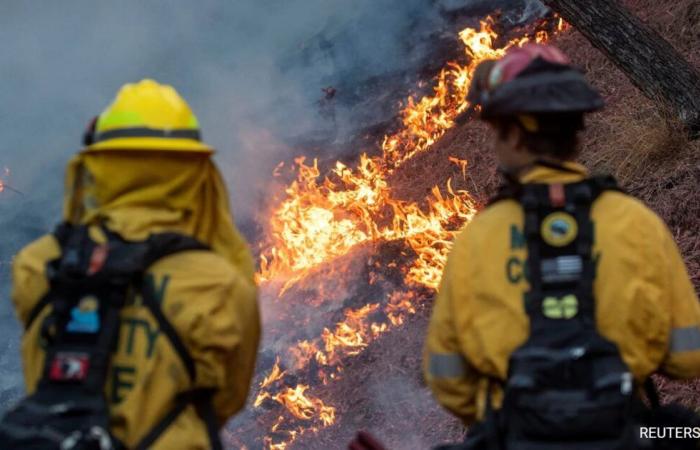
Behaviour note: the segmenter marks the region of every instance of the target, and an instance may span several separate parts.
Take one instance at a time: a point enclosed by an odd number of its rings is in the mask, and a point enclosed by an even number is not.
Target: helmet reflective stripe
[[[170,86],[158,83],[154,80],[146,79],[136,83],[124,85],[109,106],[100,114],[95,125],[93,134],[86,140],[87,150],[146,150],[201,151],[210,153],[214,150],[208,145],[202,142],[198,120],[185,100]]]
[[[200,141],[200,131],[196,129],[156,129],[144,127],[136,127],[132,128],[128,128],[114,129],[95,134],[94,142],[104,141],[110,139],[129,137],[156,137],[165,138],[190,139]]]

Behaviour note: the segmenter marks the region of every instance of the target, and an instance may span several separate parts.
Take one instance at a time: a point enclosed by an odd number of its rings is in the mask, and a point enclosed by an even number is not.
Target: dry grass
[[[581,161],[595,171],[615,174],[628,191],[644,201],[667,222],[684,257],[697,291],[700,287],[700,161],[700,140],[690,141],[667,107],[642,95],[618,69],[577,32],[571,31],[558,38],[556,42],[587,74],[606,99],[607,108],[589,118],[587,129],[583,136]],[[302,448],[341,448],[355,429],[372,429],[393,448],[417,448],[416,443],[457,440],[462,432],[458,422],[450,418],[429,398],[418,378],[421,349],[429,316],[424,310],[402,328],[385,336],[373,345],[345,371],[345,381],[334,388],[333,398],[344,398],[343,415],[350,422],[299,443]],[[489,150],[489,135],[483,123],[469,123],[451,130],[429,151],[408,162],[395,173],[390,181],[397,195],[407,200],[418,201],[426,198],[433,186],[451,178],[453,187],[468,190],[482,203],[492,195],[499,181],[495,161]],[[661,1],[655,0],[627,0],[625,4],[663,36],[697,68],[700,64],[700,0]],[[700,408],[700,380],[680,382],[657,378],[663,401],[678,401]],[[377,396],[393,384],[384,380],[395,380],[421,390],[409,403],[393,404],[409,394],[401,391],[397,401],[390,394],[385,401],[386,409],[377,413]],[[459,167],[448,161],[450,155],[470,161],[464,178]],[[367,386],[381,386],[368,391]]]
[[[664,219],[674,236],[696,289],[700,290],[700,153],[700,140],[690,141],[687,134],[668,106],[661,101],[647,98],[635,87],[618,68],[576,31],[571,31],[557,38],[555,44],[586,72],[587,76],[606,98],[606,108],[587,119],[587,130],[583,133],[581,161],[594,171],[614,174],[628,192],[641,199]],[[411,160],[395,174],[391,184],[403,198],[414,200],[423,199],[436,182],[451,177],[456,188],[468,190],[482,203],[493,193],[498,181],[493,157],[489,154],[488,133],[483,124],[469,123],[449,131],[431,151]],[[663,3],[656,0],[628,0],[624,3],[639,17],[671,43],[695,68],[700,66],[700,0],[684,0]],[[664,401],[679,401],[700,408],[700,380],[677,382],[659,377],[657,381]],[[468,177],[463,179],[458,167],[448,161],[449,155],[469,160]]]

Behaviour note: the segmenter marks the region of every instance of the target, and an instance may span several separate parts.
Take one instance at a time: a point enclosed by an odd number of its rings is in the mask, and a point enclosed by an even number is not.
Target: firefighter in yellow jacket
[[[502,200],[493,202],[458,234],[448,260],[430,321],[425,352],[424,374],[438,402],[469,426],[484,422],[488,411],[500,409],[507,389],[530,389],[531,396],[514,407],[528,410],[531,418],[538,414],[534,391],[541,380],[523,375],[513,380],[512,357],[540,324],[541,340],[546,341],[548,333],[566,332],[566,318],[576,328],[586,300],[579,294],[551,295],[533,299],[532,292],[556,288],[565,293],[572,279],[577,290],[585,277],[580,273],[585,264],[575,248],[570,254],[537,255],[537,267],[531,267],[530,249],[564,249],[584,232],[572,209],[561,208],[532,226],[533,233],[527,234],[526,207],[512,195],[501,195]],[[593,328],[607,341],[615,345],[632,379],[639,386],[652,374],[658,371],[676,379],[700,376],[700,305],[673,238],[661,219],[637,200],[614,189],[603,190],[590,206],[591,242]],[[557,48],[541,45],[531,45],[513,50],[499,60],[483,62],[477,69],[468,98],[480,107],[480,117],[491,125],[495,153],[507,182],[502,191],[524,190],[536,183],[549,203],[567,206],[565,195],[574,184],[590,179],[586,168],[572,161],[577,156],[577,133],[583,126],[583,113],[602,108],[602,100]],[[576,396],[549,406],[553,411],[575,401]],[[541,242],[533,248],[530,239]],[[550,357],[542,352],[540,362]],[[619,384],[624,392],[630,385]],[[544,445],[531,448],[551,448]]]
[[[110,431],[127,448],[134,448],[171,412],[177,395],[195,389],[212,390],[217,429],[245,404],[254,365],[260,331],[253,263],[247,245],[232,222],[225,185],[211,158],[214,150],[199,140],[199,123],[189,107],[172,87],[147,80],[123,86],[114,100],[95,121],[84,148],[68,165],[63,219],[73,225],[88,225],[91,237],[98,242],[105,239],[102,226],[130,241],[144,240],[153,233],[174,232],[194,238],[210,249],[184,251],[155,261],[145,276],[153,282],[156,303],[193,360],[192,378],[188,377],[187,367],[151,311],[137,301],[122,309],[118,343],[113,351],[104,391],[109,405]],[[14,260],[12,298],[20,321],[26,326],[31,312],[48,291],[46,263],[60,256],[60,246],[53,235],[46,235],[24,248]],[[186,406],[147,447],[155,449],[211,449],[207,427],[193,405]],[[21,350],[27,391],[32,394],[41,378],[45,355],[41,340],[41,323],[50,308],[43,308],[23,334]]]

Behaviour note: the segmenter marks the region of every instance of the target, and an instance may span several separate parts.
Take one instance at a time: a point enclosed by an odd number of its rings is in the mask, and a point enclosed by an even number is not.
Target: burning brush
[[[493,20],[486,18],[478,29],[466,28],[458,34],[465,47],[465,63],[449,62],[437,76],[432,94],[418,99],[410,96],[400,113],[401,127],[396,133],[384,137],[378,156],[361,155],[357,165],[351,168],[338,160],[328,176],[322,177],[316,159],[308,163],[303,156],[295,159],[297,177],[285,190],[285,197],[273,211],[266,226],[267,241],[262,243],[260,270],[257,275],[264,301],[277,306],[301,298],[319,315],[329,298],[338,298],[333,288],[348,275],[342,272],[322,277],[315,276],[333,262],[363,254],[357,249],[399,243],[401,249],[380,262],[381,270],[368,271],[368,283],[384,287],[371,302],[363,296],[360,304],[347,305],[333,327],[324,327],[316,337],[299,339],[276,357],[270,370],[261,376],[253,405],[257,426],[266,426],[269,431],[261,442],[268,449],[285,449],[301,436],[333,425],[338,420],[336,408],[314,395],[312,385],[324,386],[343,377],[344,361],[361,354],[372,342],[391,329],[401,325],[437,288],[455,233],[473,218],[477,206],[469,192],[453,189],[449,178],[443,185],[434,187],[425,207],[395,198],[387,180],[392,172],[419,153],[426,151],[451,128],[468,108],[466,95],[475,67],[483,60],[501,57],[508,48],[532,41],[547,41],[551,32],[561,31],[565,26],[561,19],[548,31],[538,26],[532,34],[496,45],[501,40],[493,28]],[[324,284],[331,295],[304,296],[304,288],[324,293]],[[468,161],[455,158],[453,162],[459,166],[465,178]]]

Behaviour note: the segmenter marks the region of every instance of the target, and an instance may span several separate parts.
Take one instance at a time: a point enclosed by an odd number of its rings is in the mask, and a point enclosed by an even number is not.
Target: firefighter
[[[505,181],[498,195],[457,235],[445,269],[429,325],[424,360],[424,375],[437,401],[470,428],[467,448],[635,448],[639,444],[629,412],[643,386],[650,388],[649,376],[657,372],[682,380],[700,375],[700,304],[671,233],[660,218],[640,201],[622,193],[611,177],[591,177],[584,166],[573,161],[579,153],[577,134],[583,127],[583,114],[603,108],[602,98],[556,47],[531,44],[510,50],[501,60],[483,62],[476,70],[468,98],[493,131],[493,149]]]
[[[172,87],[147,79],[123,86],[112,103],[95,120],[85,137],[85,147],[68,163],[62,230],[84,228],[88,231],[83,242],[91,244],[88,273],[93,276],[106,263],[122,267],[131,261],[110,256],[114,246],[130,252],[152,236],[167,236],[165,246],[178,242],[187,244],[168,251],[144,270],[143,281],[152,287],[149,301],[137,291],[119,312],[118,339],[112,350],[103,390],[109,410],[109,431],[120,448],[183,449],[221,448],[217,432],[227,419],[243,407],[252,377],[260,331],[253,261],[246,243],[233,224],[224,182],[212,159],[213,149],[200,140],[199,123],[188,105]],[[19,320],[25,327],[21,348],[26,388],[30,396],[38,390],[52,390],[54,397],[61,398],[68,387],[91,369],[74,353],[50,353],[57,362],[46,369],[46,333],[55,332],[47,319],[57,307],[44,302],[53,287],[49,282],[51,261],[68,264],[63,244],[78,256],[82,251],[60,241],[61,232],[44,236],[24,248],[14,260],[12,297]],[[99,301],[88,295],[72,308],[64,336],[79,340],[109,325],[104,317],[97,315]],[[189,393],[206,393],[209,410]],[[61,448],[72,448],[70,437],[60,442]],[[98,358],[90,348],[85,358]]]

